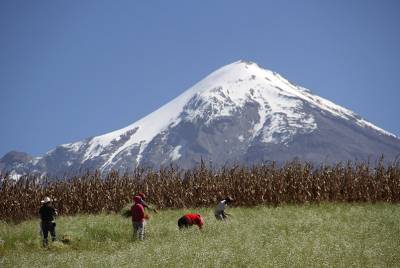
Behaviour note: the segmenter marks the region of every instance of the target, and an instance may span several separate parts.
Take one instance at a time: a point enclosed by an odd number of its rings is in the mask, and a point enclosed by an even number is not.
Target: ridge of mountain
[[[230,163],[252,163],[270,160],[285,161],[297,157],[306,161],[318,162],[325,161],[365,160],[383,154],[390,159],[400,154],[400,140],[394,135],[376,126],[349,110],[314,94],[308,89],[294,85],[277,73],[262,68],[254,62],[240,60],[215,71],[177,97],[155,111],[126,127],[105,134],[80,141],[61,145],[48,152],[43,156],[31,159],[26,163],[15,165],[8,163],[6,171],[14,170],[18,174],[33,172],[62,176],[62,174],[78,172],[83,169],[99,169],[105,172],[114,169],[128,171],[139,165],[150,166],[157,166],[176,163],[185,168],[193,166],[201,159],[208,159],[218,166]]]

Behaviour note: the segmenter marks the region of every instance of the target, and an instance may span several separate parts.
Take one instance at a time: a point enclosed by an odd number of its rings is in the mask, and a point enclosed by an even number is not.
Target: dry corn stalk
[[[19,221],[32,217],[36,217],[40,202],[44,196],[49,196],[56,200],[54,204],[61,215],[71,215],[82,213],[119,212],[127,203],[132,202],[132,193],[143,191],[147,192],[148,201],[159,208],[176,208],[210,206],[215,205],[216,201],[228,195],[235,199],[235,205],[248,206],[263,204],[270,205],[277,205],[282,203],[339,202],[400,202],[400,168],[398,164],[384,165],[382,161],[378,162],[375,167],[362,163],[340,163],[336,165],[315,167],[308,163],[302,163],[294,161],[278,167],[274,162],[248,167],[243,166],[225,167],[218,170],[206,167],[203,163],[198,167],[188,170],[182,170],[173,166],[156,170],[137,169],[131,174],[120,174],[114,171],[110,172],[104,179],[99,172],[91,173],[65,180],[40,180],[33,176],[25,176],[15,183],[5,175],[0,176],[0,220],[13,221]]]

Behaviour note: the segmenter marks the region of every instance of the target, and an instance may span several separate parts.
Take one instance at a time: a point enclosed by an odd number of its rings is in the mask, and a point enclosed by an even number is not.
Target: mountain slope
[[[18,174],[31,171],[61,176],[65,173],[75,173],[83,170],[98,168],[106,172],[112,169],[131,170],[137,165],[154,166],[166,165],[173,162],[186,168],[192,166],[202,158],[210,161],[217,166],[234,163],[251,163],[269,160],[285,161],[297,157],[304,160],[316,162],[326,161],[330,162],[356,159],[363,160],[383,154],[390,159],[400,153],[400,139],[367,121],[351,111],[313,94],[309,90],[292,84],[277,73],[263,69],[253,62],[239,61],[218,69],[173,100],[147,116],[124,128],[99,136],[72,143],[61,145],[41,157],[33,159],[22,165],[11,165]],[[7,171],[11,170],[9,162]]]

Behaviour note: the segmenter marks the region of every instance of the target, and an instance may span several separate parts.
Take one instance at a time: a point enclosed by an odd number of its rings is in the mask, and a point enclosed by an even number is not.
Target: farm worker
[[[132,220],[134,236],[135,237],[140,240],[144,240],[145,224],[145,215],[144,208],[141,202],[141,198],[139,196],[135,196],[134,199],[134,204],[131,208]]]
[[[224,220],[228,217],[226,216],[231,216],[231,214],[225,212],[225,210],[226,206],[232,202],[234,200],[230,197],[226,197],[226,198],[219,202],[219,204],[215,207],[214,212],[214,216],[215,214],[216,219],[220,220]]]
[[[199,214],[194,214],[190,213],[192,214],[186,214],[179,219],[178,221],[178,225],[179,229],[183,229],[181,228],[185,227],[187,228],[193,225],[196,225],[200,228],[198,229],[202,229],[203,224],[204,226],[204,221],[203,217]]]
[[[55,217],[57,214],[57,212],[50,204],[52,200],[48,197],[46,197],[41,201],[42,205],[39,210],[39,213],[41,221],[40,226],[41,228],[41,232],[43,236],[43,246],[46,247],[48,246],[48,232],[50,232],[52,238],[52,242],[56,240],[56,236],[55,229],[56,225],[55,221]]]
[[[136,196],[139,196],[141,199],[141,203],[143,206],[143,207],[153,211],[156,213],[157,213],[157,210],[151,207],[146,203],[144,199],[145,199],[146,196],[145,195],[143,192],[139,192]]]

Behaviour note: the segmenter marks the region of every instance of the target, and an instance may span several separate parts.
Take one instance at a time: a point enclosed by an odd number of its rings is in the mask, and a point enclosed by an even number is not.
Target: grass
[[[66,233],[73,240],[69,245],[58,242],[52,243],[48,249],[41,248],[37,220],[26,221],[16,225],[0,223],[0,267],[178,267],[322,267],[394,267],[400,264],[400,206],[386,203],[372,204],[341,204],[327,203],[318,205],[284,205],[276,207],[231,208],[230,212],[235,216],[228,222],[216,222],[210,208],[186,210],[164,210],[152,215],[146,230],[146,238],[143,242],[133,240],[130,220],[117,214],[85,215],[61,217],[57,220],[57,232],[59,238]],[[202,232],[196,227],[179,232],[176,225],[178,217],[189,211],[197,211],[205,217],[206,225]]]

